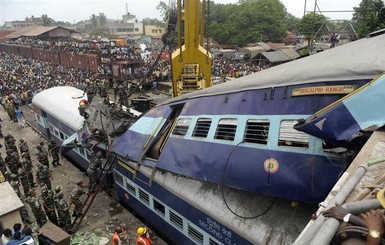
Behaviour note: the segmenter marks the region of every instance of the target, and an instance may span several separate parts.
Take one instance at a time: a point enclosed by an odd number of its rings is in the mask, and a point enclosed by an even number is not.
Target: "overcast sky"
[[[73,23],[82,20],[89,19],[92,14],[104,13],[110,19],[121,19],[121,17],[126,11],[126,2],[128,7],[129,12],[137,16],[140,20],[147,17],[160,19],[160,13],[155,9],[160,0],[0,0],[0,26],[4,21],[23,20],[28,16],[40,17],[42,14],[46,14],[57,21],[61,20]],[[317,0],[321,11],[329,11],[352,10],[363,0]],[[289,12],[298,17],[302,17],[304,12],[304,6],[305,0],[281,0]],[[333,19],[350,19],[353,13],[326,13],[324,14]],[[307,0],[307,10],[312,12],[315,0]],[[215,0],[215,3],[235,3],[239,0]],[[169,0],[164,1],[168,3]]]

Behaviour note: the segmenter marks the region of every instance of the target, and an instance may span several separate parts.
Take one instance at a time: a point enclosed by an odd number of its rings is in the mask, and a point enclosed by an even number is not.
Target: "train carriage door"
[[[47,113],[43,110],[36,106],[34,106],[35,117],[38,124],[42,129],[43,132],[41,132],[49,138],[51,138],[51,132],[49,126],[49,124],[47,120]]]
[[[168,117],[166,122],[161,129],[146,153],[146,155],[144,156],[154,159],[158,160],[160,156],[162,150],[164,146],[165,145],[173,127],[183,108],[184,104],[180,104],[182,105],[176,105],[176,106],[172,108],[172,112],[169,117]]]

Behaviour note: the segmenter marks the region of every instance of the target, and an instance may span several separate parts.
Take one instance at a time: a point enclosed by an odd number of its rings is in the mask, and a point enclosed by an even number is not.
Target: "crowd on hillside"
[[[140,55],[141,51],[140,47],[136,45],[130,44],[122,47],[122,46],[117,45],[113,42],[99,41],[101,42],[94,41],[71,39],[66,39],[62,38],[60,39],[44,40],[32,38],[26,38],[21,38],[16,39],[12,40],[10,38],[6,43],[45,49],[47,50],[61,52],[77,54],[81,55],[86,54],[92,54],[97,55],[101,57],[107,57],[116,60],[137,60],[142,59]]]
[[[115,61],[137,61],[144,62],[144,65],[139,67],[137,71],[132,71],[126,70],[127,76],[136,78],[147,75],[150,69],[157,57],[158,53],[161,49],[161,45],[155,42],[154,44],[140,47],[138,44],[128,44],[125,46],[120,46],[112,42],[99,42],[87,40],[80,40],[69,38],[65,38],[49,40],[45,40],[30,38],[19,38],[12,40],[8,40],[7,43],[33,47],[62,52],[68,52],[81,55],[84,54],[92,54],[97,55],[102,58],[103,71],[99,72],[103,75],[108,75],[111,71],[111,64]],[[238,77],[247,75],[261,70],[261,66],[256,61],[248,60],[234,60],[222,58],[215,58],[213,62],[212,76],[217,76]],[[153,73],[167,73],[167,78],[170,79],[169,75],[171,72],[169,60],[162,58],[153,71]],[[215,46],[209,45],[213,50],[218,48]],[[162,81],[165,75],[162,75]]]

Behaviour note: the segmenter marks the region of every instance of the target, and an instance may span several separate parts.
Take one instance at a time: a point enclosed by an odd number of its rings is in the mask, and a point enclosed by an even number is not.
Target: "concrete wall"
[[[6,228],[12,229],[14,224],[17,223],[23,224],[22,223],[21,216],[19,211],[14,211],[12,212],[7,214],[1,217],[0,216],[0,221],[5,229]]]

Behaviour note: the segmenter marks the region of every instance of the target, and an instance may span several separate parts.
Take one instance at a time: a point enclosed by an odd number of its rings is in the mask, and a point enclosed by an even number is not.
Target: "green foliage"
[[[301,20],[301,19],[296,17],[293,15],[289,13],[286,13],[285,20],[287,24],[287,30],[295,34],[300,34],[300,32],[298,28],[299,24]]]
[[[151,19],[152,18],[144,18],[142,21],[143,25],[153,25],[161,27],[164,27],[164,22],[159,20],[155,18]]]
[[[52,26],[56,25],[56,24],[55,20],[49,17],[47,17],[49,16],[45,14],[41,16],[42,27],[43,26]]]
[[[379,29],[385,28],[385,8],[383,0],[363,0],[358,7],[354,8],[353,23],[355,27],[360,38],[365,36],[369,33],[375,31]]]
[[[160,1],[156,8],[159,12],[160,10],[160,13],[163,18],[165,17],[167,12],[169,8],[167,4],[163,1]]]
[[[90,34],[94,36],[109,37],[111,36],[110,30],[107,25],[107,21],[106,16],[102,13],[97,16],[94,14],[90,17],[89,24],[86,25],[86,29],[89,30]]]
[[[209,35],[219,42],[225,44],[232,44],[243,45],[250,43],[261,41],[280,41],[286,36],[287,26],[285,20],[286,10],[283,4],[278,0],[243,0],[236,4],[229,4],[225,5],[221,4],[210,3]]]
[[[302,18],[298,24],[298,28],[301,33],[308,39],[316,39],[323,35],[328,33],[327,27],[325,26],[329,25],[329,21],[328,18],[322,15],[315,13],[308,13]]]

